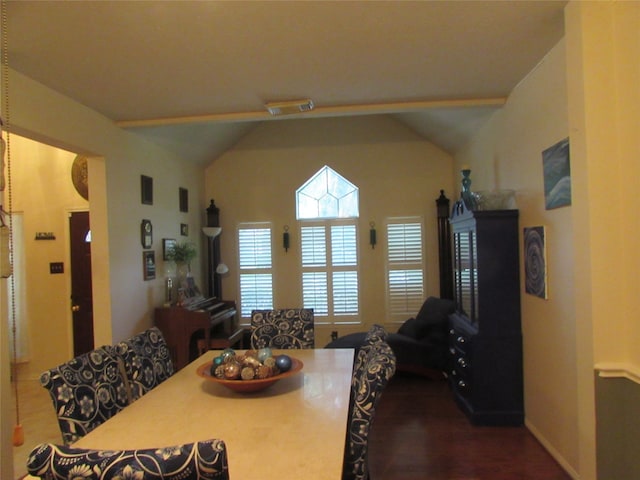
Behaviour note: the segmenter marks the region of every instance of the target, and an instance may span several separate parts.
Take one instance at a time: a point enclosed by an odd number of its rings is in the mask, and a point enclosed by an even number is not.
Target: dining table
[[[222,352],[213,350],[207,352],[76,442],[73,447],[114,450],[164,447],[214,438],[223,439],[227,448],[229,475],[232,480],[341,479],[347,427],[354,349],[303,349],[299,350],[273,350],[274,355],[285,354],[304,363],[302,369],[293,375],[283,378],[260,392],[238,393],[197,373],[198,368],[213,361]]]

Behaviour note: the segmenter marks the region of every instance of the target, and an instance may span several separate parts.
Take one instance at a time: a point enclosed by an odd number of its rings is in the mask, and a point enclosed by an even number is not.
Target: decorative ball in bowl
[[[257,392],[265,389],[282,379],[295,375],[303,368],[303,362],[288,355],[273,355],[269,348],[257,350],[252,350],[239,354],[228,348],[212,360],[198,367],[197,374],[209,381],[220,384],[233,391],[241,393]]]

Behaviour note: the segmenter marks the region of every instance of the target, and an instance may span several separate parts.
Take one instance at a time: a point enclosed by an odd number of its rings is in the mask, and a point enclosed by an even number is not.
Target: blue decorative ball
[[[283,355],[278,355],[276,358],[276,365],[281,372],[285,372],[291,369],[292,365],[292,361],[290,357],[288,355],[282,354]]]
[[[232,349],[228,348],[223,351],[219,356],[223,359],[223,363],[227,363],[233,359],[236,355],[235,351]]]

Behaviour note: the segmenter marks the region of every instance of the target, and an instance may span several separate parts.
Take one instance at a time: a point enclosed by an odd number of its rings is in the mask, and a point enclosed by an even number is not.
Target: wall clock
[[[88,172],[87,157],[79,155],[74,160],[71,171],[72,182],[76,190],[85,200],[89,200],[88,183]]]
[[[152,225],[150,220],[143,219],[141,225],[141,241],[143,248],[151,248],[153,240],[152,239]]]

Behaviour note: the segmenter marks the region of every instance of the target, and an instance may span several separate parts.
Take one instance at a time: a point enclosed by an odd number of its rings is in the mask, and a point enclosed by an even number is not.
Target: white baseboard
[[[549,453],[567,473],[573,480],[580,480],[579,474],[564,458],[542,434],[537,428],[526,419],[525,420],[525,426],[543,446]]]

